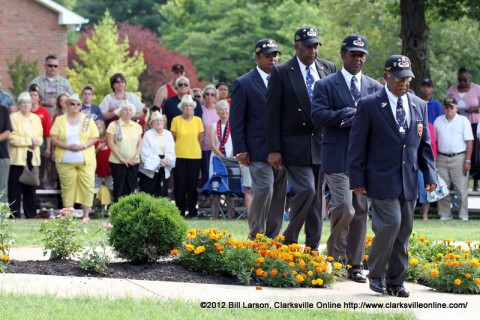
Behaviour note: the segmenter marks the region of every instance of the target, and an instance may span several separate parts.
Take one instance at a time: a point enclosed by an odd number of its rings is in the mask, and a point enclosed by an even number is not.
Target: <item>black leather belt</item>
[[[452,153],[448,153],[448,154],[446,153],[438,152],[438,154],[448,157],[452,157],[462,154],[466,153],[466,151],[462,151],[464,152]]]

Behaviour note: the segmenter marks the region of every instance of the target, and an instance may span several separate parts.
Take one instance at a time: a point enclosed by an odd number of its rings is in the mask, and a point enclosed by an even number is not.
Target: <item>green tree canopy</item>
[[[92,84],[95,88],[95,102],[99,103],[105,95],[112,92],[109,80],[110,76],[116,72],[120,72],[124,74],[127,80],[128,87],[127,88],[129,92],[136,92],[141,98],[141,94],[138,92],[139,82],[139,76],[146,68],[144,61],[143,54],[136,51],[130,54],[128,37],[125,37],[124,41],[120,43],[117,27],[114,21],[107,10],[104,17],[94,28],[94,35],[90,38],[86,39],[86,50],[76,47],[74,52],[78,55],[79,61],[73,61],[73,68],[66,70],[75,92],[79,93],[86,84]]]

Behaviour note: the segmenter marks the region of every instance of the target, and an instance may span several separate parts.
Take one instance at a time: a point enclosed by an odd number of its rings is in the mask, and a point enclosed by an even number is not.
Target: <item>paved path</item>
[[[143,297],[157,299],[169,299],[173,298],[191,301],[192,307],[201,308],[201,302],[218,303],[226,308],[245,307],[250,303],[266,303],[265,307],[276,309],[280,308],[280,304],[300,303],[304,307],[342,309],[366,311],[382,309],[382,303],[385,313],[413,311],[419,319],[477,319],[480,312],[480,295],[460,295],[440,293],[424,286],[407,283],[406,288],[412,293],[409,298],[396,298],[377,294],[370,290],[367,284],[360,284],[344,279],[340,280],[330,288],[324,289],[300,289],[270,288],[264,287],[259,290],[253,286],[243,286],[221,285],[116,279],[15,274],[0,274],[0,292],[8,292],[42,294],[47,293],[62,297],[84,296],[121,297]],[[40,248],[14,248],[11,253],[12,259],[21,260],[40,260],[45,259]],[[448,308],[451,303],[456,304],[454,308]],[[440,308],[440,304],[445,304],[447,308]],[[426,304],[431,304],[429,309]]]

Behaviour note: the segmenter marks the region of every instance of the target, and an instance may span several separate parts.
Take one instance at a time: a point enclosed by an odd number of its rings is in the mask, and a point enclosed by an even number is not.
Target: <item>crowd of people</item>
[[[114,201],[138,189],[156,196],[169,197],[169,178],[173,175],[173,196],[181,215],[190,218],[198,217],[198,207],[211,205],[209,197],[203,196],[200,202],[197,187],[205,184],[213,174],[212,157],[217,156],[237,159],[241,168],[250,239],[261,233],[273,238],[281,233],[285,210],[289,213],[289,224],[283,232],[285,244],[297,243],[302,227],[306,234],[305,245],[316,251],[320,244],[325,213],[324,189],[328,188],[330,195],[328,206],[331,233],[327,242],[327,254],[348,267],[346,276],[356,282],[367,282],[362,266],[368,214],[372,214],[372,226],[375,234],[368,259],[370,288],[374,291],[402,297],[410,296],[403,286],[408,260],[406,249],[412,229],[414,209],[417,201],[422,205],[423,219],[428,219],[429,204],[426,195],[436,189],[439,177],[457,190],[461,220],[468,220],[468,180],[471,172],[474,179],[473,190],[477,192],[480,175],[479,142],[480,86],[471,82],[469,70],[462,68],[458,70],[458,83],[447,90],[443,104],[433,99],[434,82],[423,78],[418,98],[408,87],[414,76],[409,58],[402,55],[391,55],[385,62],[381,82],[361,73],[369,53],[367,37],[356,34],[347,35],[340,45],[341,69],[329,61],[317,58],[320,44],[316,28],[306,26],[295,31],[293,45],[296,54],[283,64],[278,64],[280,51],[274,39],[260,39],[253,48],[256,64],[253,70],[235,79],[230,98],[228,83],[209,84],[204,88],[192,88],[183,65],[172,65],[172,79],[158,90],[154,103],[146,113],[138,95],[127,91],[127,79],[121,72],[110,76],[111,93],[106,95],[99,106],[92,104],[94,86],[86,84],[80,97],[74,93],[68,80],[57,75],[59,60],[52,54],[45,59],[45,73],[32,81],[27,91],[20,94],[17,105],[1,90],[0,141],[0,187],[5,191],[16,217],[20,216],[22,202],[25,218],[35,218],[35,187],[18,181],[26,168],[40,167],[41,187],[60,188],[64,206],[82,205],[85,222],[93,203],[95,177],[112,188]],[[452,220],[450,197],[445,197],[438,202],[440,220]],[[219,217],[218,208],[213,207],[214,217]],[[286,193],[291,199],[286,210]],[[229,211],[226,217],[233,218],[235,212]]]

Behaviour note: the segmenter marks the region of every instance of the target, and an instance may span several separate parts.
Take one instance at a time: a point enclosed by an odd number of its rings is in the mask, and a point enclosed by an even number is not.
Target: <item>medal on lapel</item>
[[[418,137],[421,137],[423,133],[423,129],[424,127],[422,121],[423,120],[419,120],[415,121],[417,122],[417,133]]]

